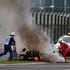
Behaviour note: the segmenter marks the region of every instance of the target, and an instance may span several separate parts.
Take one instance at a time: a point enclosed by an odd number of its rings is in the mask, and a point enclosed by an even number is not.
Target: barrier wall
[[[35,24],[40,27],[40,30],[42,30],[46,32],[48,36],[49,35],[51,37],[51,41],[57,42],[58,38],[62,35],[66,34],[70,31],[69,26],[70,25],[69,21],[70,17],[70,13],[58,12],[53,12],[55,13],[51,12],[34,12],[32,13],[33,19],[33,24]]]

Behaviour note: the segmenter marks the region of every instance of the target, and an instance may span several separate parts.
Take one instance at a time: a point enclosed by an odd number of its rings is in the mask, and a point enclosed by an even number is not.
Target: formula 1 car
[[[21,53],[17,55],[19,55],[18,58],[19,61],[27,60],[32,61],[40,61],[40,56],[39,51],[35,51],[34,50],[30,51],[26,51],[26,53]]]

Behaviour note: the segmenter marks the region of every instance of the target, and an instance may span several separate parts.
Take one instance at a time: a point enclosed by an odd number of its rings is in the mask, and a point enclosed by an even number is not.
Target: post
[[[52,13],[54,10],[54,6],[55,8],[54,4],[54,0],[52,0],[52,5],[49,7],[52,9]]]
[[[42,5],[42,0],[40,0],[40,8]]]
[[[64,10],[66,13],[66,5],[67,1],[65,0],[64,1]]]

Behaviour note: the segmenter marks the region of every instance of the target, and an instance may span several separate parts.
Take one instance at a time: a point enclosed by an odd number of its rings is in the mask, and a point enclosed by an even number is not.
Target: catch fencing
[[[66,35],[69,31],[70,33],[70,13],[58,12],[33,12],[32,15],[33,19],[33,23],[39,27],[41,31],[42,30],[45,31],[48,36],[50,36],[52,42],[53,41],[55,43],[56,43],[59,37],[63,35]]]

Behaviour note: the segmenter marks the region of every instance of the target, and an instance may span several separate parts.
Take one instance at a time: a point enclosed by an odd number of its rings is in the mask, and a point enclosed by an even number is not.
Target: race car
[[[58,40],[56,44],[54,45],[54,49],[60,53],[60,55],[62,55],[65,59],[67,61],[69,57],[70,59],[70,35],[63,35],[65,36],[61,36]]]

